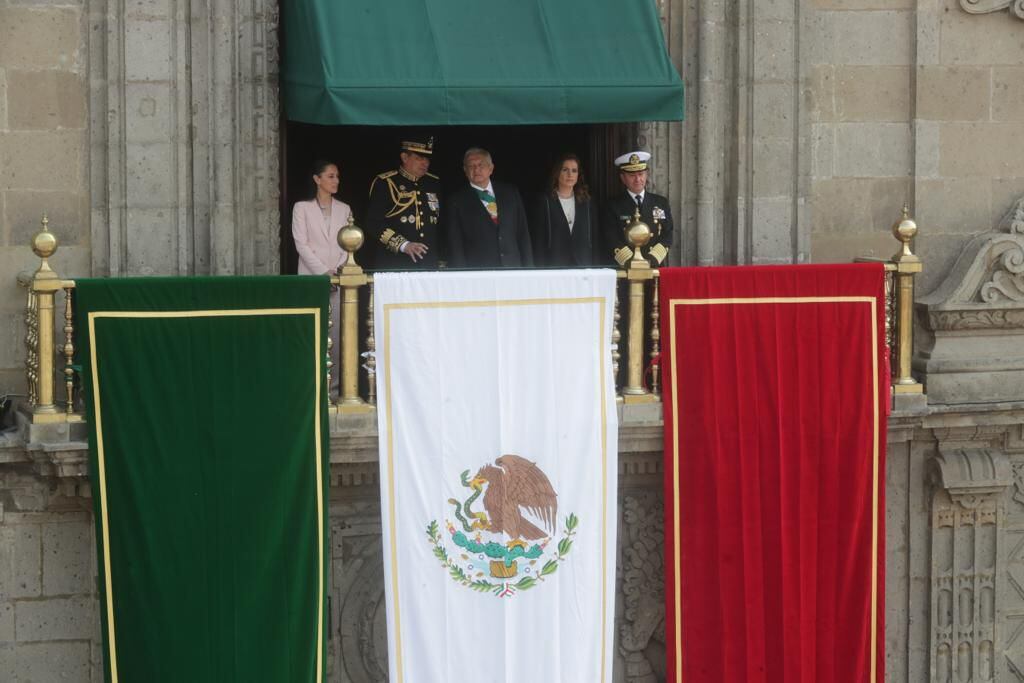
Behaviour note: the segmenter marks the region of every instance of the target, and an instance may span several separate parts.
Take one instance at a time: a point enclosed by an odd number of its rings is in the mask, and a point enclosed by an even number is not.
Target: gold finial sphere
[[[917,233],[918,229],[916,224],[909,216],[909,208],[904,204],[902,211],[901,219],[894,224],[892,228],[893,235],[901,242],[905,244],[909,243]]]
[[[628,242],[632,245],[634,249],[645,246],[650,240],[653,234],[651,228],[641,220],[639,210],[636,208],[632,219],[625,228],[625,235]]]
[[[32,242],[31,247],[34,253],[41,258],[45,259],[51,256],[57,250],[58,244],[56,237],[48,231],[48,218],[44,212],[41,222],[41,231],[34,236]]]
[[[338,237],[338,242],[342,249],[348,252],[354,252],[360,249],[364,242],[364,234],[361,228],[355,225],[354,218],[350,214],[348,225],[339,232]]]

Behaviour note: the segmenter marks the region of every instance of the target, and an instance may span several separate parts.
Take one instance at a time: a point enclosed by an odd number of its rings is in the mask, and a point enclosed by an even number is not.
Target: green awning
[[[284,24],[283,90],[288,120],[330,125],[345,124],[386,125],[541,124],[681,120],[683,116],[683,83],[668,57],[654,0],[292,0],[282,3]]]

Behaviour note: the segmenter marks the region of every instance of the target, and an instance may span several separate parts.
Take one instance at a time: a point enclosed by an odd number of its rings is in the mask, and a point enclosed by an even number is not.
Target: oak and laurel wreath
[[[453,580],[477,592],[487,592],[498,594],[504,589],[506,583],[495,583],[486,579],[473,579],[457,564],[450,559],[444,546],[437,521],[433,520],[427,525],[426,533],[433,546],[433,553],[447,570]],[[526,590],[532,588],[557,571],[559,564],[563,562],[571,549],[578,524],[578,518],[571,512],[565,521],[565,534],[558,542],[556,555],[544,564],[536,576],[525,576],[510,585],[517,590]]]

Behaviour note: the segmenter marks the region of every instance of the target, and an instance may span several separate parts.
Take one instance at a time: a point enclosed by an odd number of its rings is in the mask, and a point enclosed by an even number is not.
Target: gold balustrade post
[[[58,247],[57,239],[48,229],[48,219],[44,213],[41,223],[42,230],[32,239],[32,251],[41,258],[41,263],[33,276],[31,287],[35,300],[35,319],[37,339],[36,370],[36,400],[32,412],[32,422],[37,423],[61,422],[65,420],[65,416],[59,412],[55,404],[55,379],[54,375],[56,350],[54,337],[55,313],[55,293],[62,288],[62,281],[49,265],[48,260],[56,251]]]
[[[364,234],[351,217],[348,225],[339,232],[338,239],[339,245],[347,252],[348,258],[340,270],[337,281],[342,290],[341,333],[341,393],[337,406],[338,413],[364,413],[375,409],[359,396],[358,385],[359,354],[358,347],[358,296],[360,287],[367,285],[369,278],[356,261],[355,254],[364,242]]]
[[[367,372],[367,404],[376,405],[376,373],[375,342],[374,293],[372,276],[368,276],[368,298],[366,324],[367,328],[367,337],[365,341],[367,350],[365,368]]]
[[[621,319],[620,308],[619,285],[618,279],[625,277],[625,271],[618,271],[615,289],[613,319],[613,327],[611,337],[612,346],[611,351],[613,382],[615,384],[616,402],[621,403],[623,399],[618,390],[618,382],[621,353],[620,348],[621,336],[620,325]]]
[[[660,395],[659,389],[660,379],[660,322],[659,289],[660,280],[656,269],[651,284],[651,293],[650,330],[649,334],[651,345],[650,355],[651,365],[651,393],[656,396]]]
[[[654,278],[654,271],[643,254],[643,248],[649,241],[652,235],[651,228],[640,220],[639,210],[635,210],[633,218],[624,229],[625,236],[633,248],[633,256],[625,265],[629,292],[627,360],[627,383],[623,390],[623,402],[627,404],[656,402],[659,398],[645,389],[643,382],[643,373],[645,357],[644,348],[645,283]]]
[[[916,224],[909,216],[909,208],[904,206],[901,219],[895,223],[892,229],[894,235],[901,243],[901,249],[893,256],[892,261],[895,265],[896,332],[897,340],[896,376],[893,380],[893,394],[923,394],[923,386],[912,377],[913,335],[914,277],[922,271],[922,263],[919,257],[911,252],[910,242],[918,231]]]

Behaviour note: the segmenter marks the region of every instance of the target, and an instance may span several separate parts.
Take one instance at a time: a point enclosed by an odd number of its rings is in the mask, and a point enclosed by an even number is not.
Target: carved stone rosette
[[[996,626],[999,620],[1000,584],[1004,562],[998,550],[1004,527],[1004,496],[1014,481],[1009,459],[1002,451],[991,449],[944,449],[930,462],[931,502],[930,614],[929,680],[934,682],[1003,680],[999,675],[1002,670],[1001,644]]]

